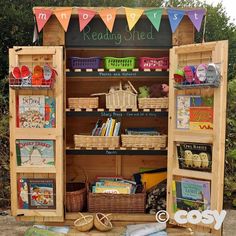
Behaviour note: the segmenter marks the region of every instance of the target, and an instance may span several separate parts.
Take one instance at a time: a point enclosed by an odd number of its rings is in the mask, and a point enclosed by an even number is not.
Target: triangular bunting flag
[[[35,9],[35,15],[38,28],[38,32],[40,32],[46,23],[49,19],[52,13],[52,10],[48,9],[43,9],[44,8],[40,9]]]
[[[160,24],[162,16],[163,9],[159,8],[160,9],[153,9],[145,11],[145,13],[148,18],[156,29],[158,32],[159,30]]]
[[[99,14],[105,24],[106,25],[110,32],[112,32],[116,16],[116,11],[118,10],[114,9],[106,9],[101,11],[100,10]]]
[[[130,32],[135,25],[143,13],[143,10],[141,9],[125,8],[126,16]]]
[[[58,9],[54,10],[54,14],[55,14],[58,20],[62,26],[65,32],[67,31],[71,15],[72,11],[72,8],[60,8],[62,9]]]
[[[97,13],[94,11],[83,9],[78,9],[79,21],[80,29],[80,33],[92,19],[95,15]]]
[[[191,10],[187,11],[187,14],[190,19],[197,30],[199,33],[201,26],[201,25],[203,18],[206,13],[207,12],[203,9],[199,9],[197,10]]]
[[[185,14],[185,11],[181,10],[171,9],[169,9],[167,10],[170,23],[173,34],[175,32],[177,28]]]

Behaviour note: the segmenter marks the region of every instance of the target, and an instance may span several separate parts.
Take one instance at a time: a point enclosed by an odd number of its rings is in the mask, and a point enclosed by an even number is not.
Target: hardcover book
[[[56,207],[56,197],[55,184],[55,180],[53,179],[28,179],[29,200],[29,208],[32,209],[55,209]]]
[[[16,140],[16,144],[17,164],[19,166],[52,166],[55,164],[54,155],[54,141],[52,140]]]
[[[191,211],[192,210],[197,210],[202,211],[210,209],[210,181],[204,181],[191,179],[183,178],[181,180],[177,181],[173,181],[173,186],[172,184],[173,190],[173,195],[175,204],[174,205],[174,211],[181,210]]]
[[[55,98],[42,95],[19,95],[18,98],[16,110],[17,114],[17,127],[24,128],[54,128],[55,126]]]
[[[202,171],[211,172],[212,160],[212,145],[208,144],[192,143],[178,143],[176,144],[177,150],[177,154],[178,158],[179,166],[180,169],[184,169],[197,170]]]

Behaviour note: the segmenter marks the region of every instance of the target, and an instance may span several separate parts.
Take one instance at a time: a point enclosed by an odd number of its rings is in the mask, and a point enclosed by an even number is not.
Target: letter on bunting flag
[[[100,16],[103,21],[109,30],[111,32],[112,32],[116,16],[116,11],[118,10],[114,9],[104,9],[106,10],[101,10],[99,13]]]
[[[85,28],[88,23],[92,20],[96,13],[95,11],[83,9],[78,9],[79,20],[80,32]]]
[[[203,18],[206,13],[205,9],[198,9],[194,10],[188,10],[187,13],[188,16],[199,33],[200,30]]]
[[[158,32],[159,30],[160,24],[162,16],[163,9],[159,8],[160,9],[156,9],[146,10],[145,13],[146,15],[153,25]]]
[[[132,29],[135,25],[143,13],[143,10],[141,9],[125,8],[126,16],[129,28],[129,30],[133,30]]]
[[[60,8],[62,9],[58,9],[54,10],[54,14],[55,14],[58,20],[62,26],[65,32],[67,31],[70,19],[72,12],[72,8]]]
[[[173,9],[169,9],[167,10],[170,23],[172,32],[174,33],[176,30],[181,21],[185,14],[185,11],[181,10]]]
[[[48,9],[43,9],[43,8],[41,9],[36,9],[34,10],[35,14],[36,22],[37,22],[38,32],[40,32],[43,28],[46,23],[49,19],[52,14],[52,10]]]

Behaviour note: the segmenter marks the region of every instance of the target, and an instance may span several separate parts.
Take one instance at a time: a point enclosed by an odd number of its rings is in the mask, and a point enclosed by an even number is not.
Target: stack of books
[[[116,119],[111,118],[107,118],[107,120],[104,124],[100,119],[97,121],[95,126],[93,130],[92,131],[92,136],[118,136],[119,134],[121,124],[120,120],[119,122],[116,122]]]
[[[96,182],[92,187],[92,192],[95,193],[101,193],[120,194],[134,194],[136,191],[137,185],[136,187],[136,182],[129,180],[124,179],[121,177],[97,177],[97,181]]]
[[[125,129],[125,134],[130,135],[160,135],[160,134],[157,130],[156,128],[129,128]]]

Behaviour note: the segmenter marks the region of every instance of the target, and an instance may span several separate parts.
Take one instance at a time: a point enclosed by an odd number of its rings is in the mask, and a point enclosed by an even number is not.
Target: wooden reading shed
[[[98,38],[98,34],[105,34],[106,28],[101,19],[97,16],[90,22],[86,30],[79,32],[76,7],[74,7],[68,30],[66,34],[54,14],[46,24],[43,30],[43,46],[31,47],[15,47],[9,51],[10,71],[16,66],[28,65],[31,70],[36,65],[52,64],[58,74],[54,88],[50,90],[16,89],[10,88],[10,133],[11,167],[11,202],[12,214],[22,221],[32,221],[61,224],[72,224],[74,220],[78,218],[78,214],[66,212],[65,199],[65,189],[66,183],[83,178],[80,167],[85,169],[89,181],[93,181],[96,176],[122,176],[129,179],[132,174],[138,172],[140,167],[147,168],[167,168],[168,172],[167,201],[167,209],[170,215],[170,223],[176,224],[173,218],[173,210],[172,181],[182,177],[187,177],[204,180],[209,180],[211,184],[211,209],[221,211],[223,201],[224,155],[227,81],[227,41],[194,44],[194,27],[187,16],[184,17],[175,33],[171,33],[169,22],[166,11],[164,11],[159,33],[154,29],[146,16],[142,16],[136,25],[134,31],[124,31],[127,25],[124,9],[119,7],[112,36],[105,39],[102,35]],[[122,118],[122,133],[126,127],[156,127],[163,133],[168,134],[168,150],[146,150],[124,149],[107,150],[75,149],[72,135],[91,131],[99,117],[105,118],[111,116]],[[68,109],[67,99],[71,97],[86,97],[93,93],[100,93],[108,90],[111,85],[127,80],[131,81],[135,88],[154,83],[164,83],[169,84],[169,111],[158,110],[138,111],[105,111],[105,100],[101,97],[98,110],[94,111],[89,110],[73,111]],[[143,71],[137,70],[120,72],[95,70],[91,71],[68,71],[69,56],[89,57],[96,56],[102,57],[109,56],[120,57],[133,56],[138,57],[143,56],[156,57],[169,56],[170,62],[170,71]],[[189,95],[196,95],[213,94],[214,101],[214,129],[209,131],[176,130],[176,95]],[[39,129],[21,128],[16,128],[16,107],[18,95],[42,95],[55,97],[56,103],[56,128]],[[32,178],[54,178],[56,183],[56,209],[18,209],[18,190],[17,181],[19,177]],[[173,75],[176,69],[184,66],[212,62],[220,64],[221,76],[221,83],[219,88],[202,88],[178,90],[174,88]],[[47,167],[29,167],[17,166],[16,139],[55,140],[55,166]],[[179,169],[175,144],[179,142],[189,142],[204,143],[212,144],[212,172],[203,172]],[[123,226],[131,223],[156,222],[155,215],[145,214],[125,214],[113,213],[112,219],[115,226]],[[220,235],[220,231],[214,231],[213,226],[199,225],[184,225],[197,230]],[[177,228],[169,231],[173,234],[190,235],[190,231]],[[139,39],[139,32],[144,32],[145,39]],[[96,32],[97,36],[92,36],[91,32]],[[99,7],[93,9],[99,12]]]

